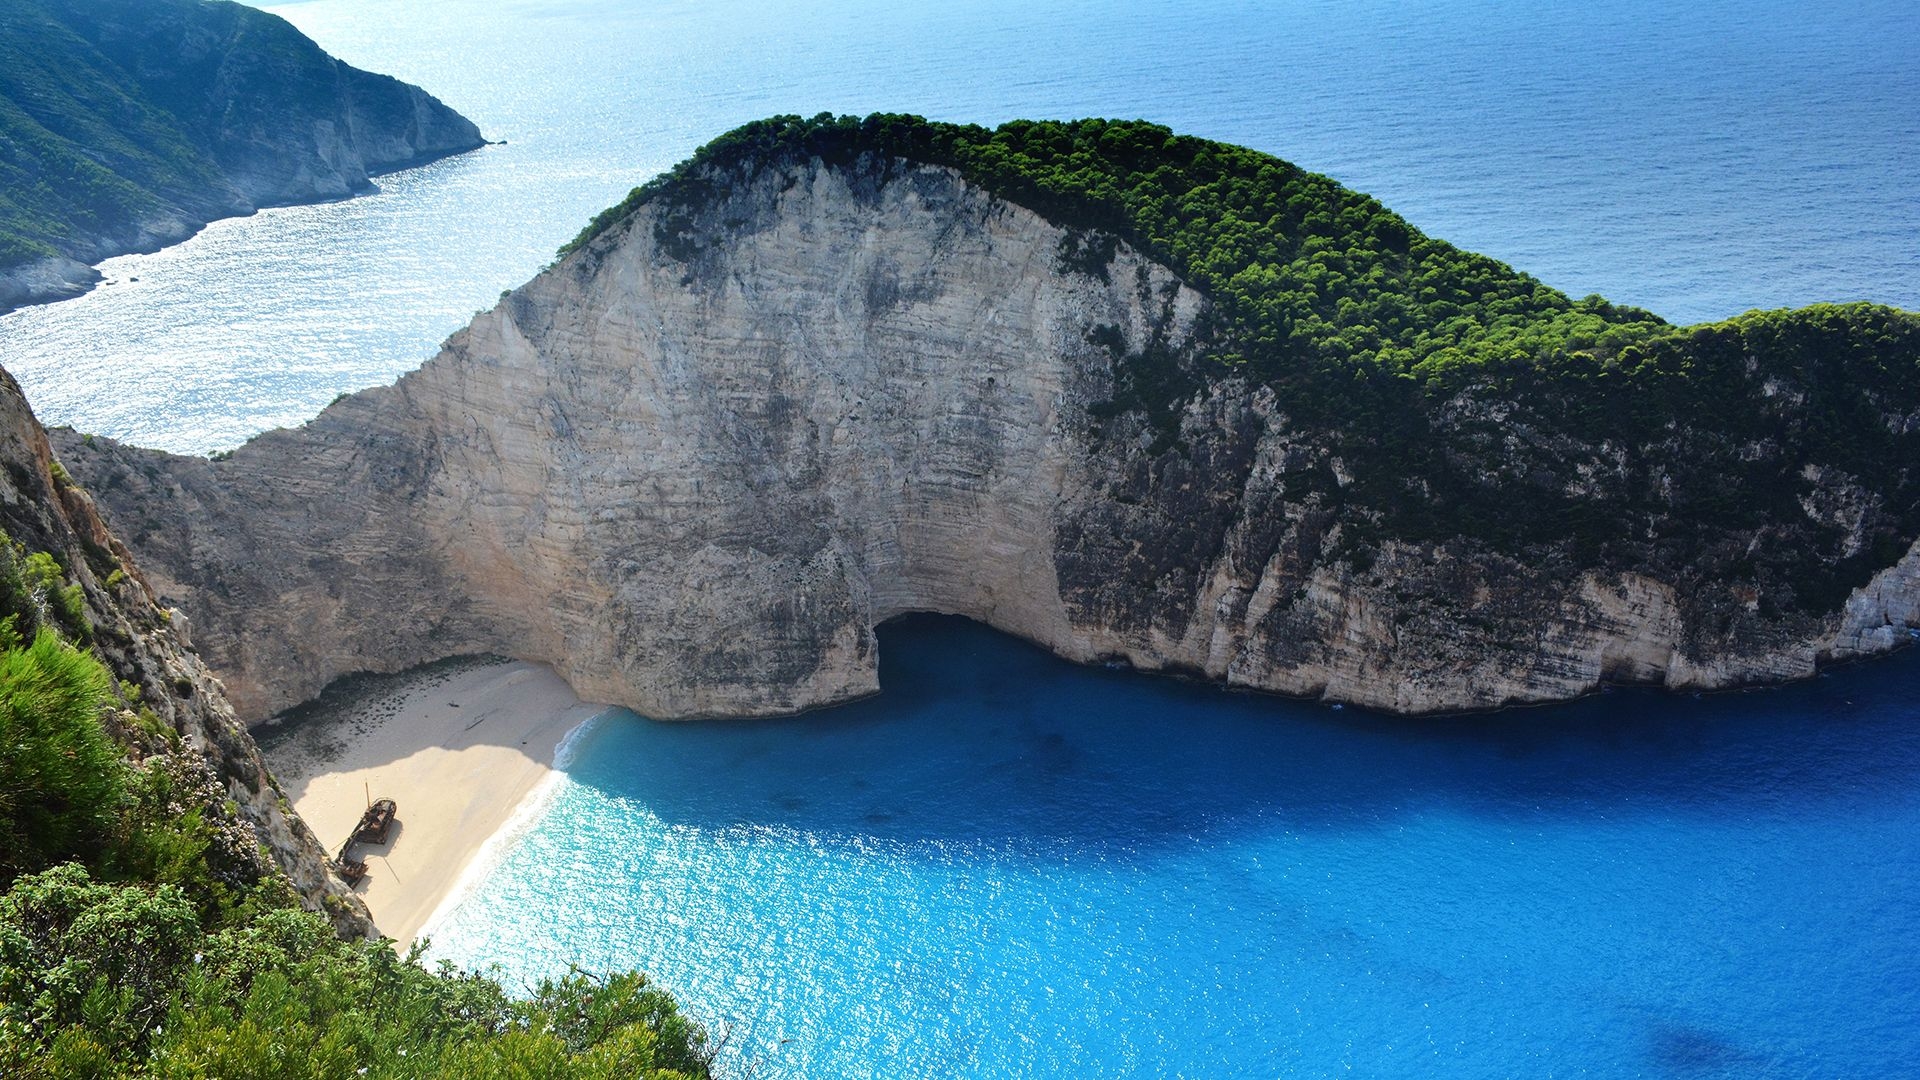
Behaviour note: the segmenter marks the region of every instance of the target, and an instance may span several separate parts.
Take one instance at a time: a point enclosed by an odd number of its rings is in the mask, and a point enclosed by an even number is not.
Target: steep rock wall
[[[1206,320],[1206,299],[1123,244],[1105,266],[1073,265],[1066,231],[937,167],[897,163],[831,167],[817,162],[736,183],[696,222],[649,205],[478,317],[416,373],[341,401],[300,430],[268,433],[215,463],[62,435],[60,455],[102,500],[167,595],[188,611],[243,715],[258,718],[311,695],[333,677],[485,649],[553,664],[584,695],[659,717],[784,713],[876,691],[875,624],[921,609],[970,616],[1081,661],[1114,660],[1256,688],[1419,713],[1568,698],[1612,679],[1702,689],[1806,676],[1821,661],[1891,648],[1913,622],[1920,554],[1911,553],[1831,615],[1764,613],[1757,601],[1661,568],[1593,569],[1562,553],[1521,560],[1471,543],[1374,543],[1356,560],[1348,536],[1364,516],[1339,500],[1343,464],[1293,423],[1273,391],[1217,379],[1186,403],[1173,448],[1141,417],[1111,409],[1117,351],[1182,356]]]
[[[56,470],[50,445],[11,377],[0,370],[0,530],[28,551],[50,553],[83,591],[94,651],[119,682],[125,706],[146,708],[179,739],[186,761],[204,761],[206,789],[217,794],[201,811],[217,831],[236,814],[259,844],[247,839],[237,859],[258,859],[258,848],[265,851],[272,867],[285,875],[308,908],[325,913],[344,935],[369,936],[375,932],[363,902],[331,872],[326,853],[275,784],[254,742],[237,719],[221,685],[192,649],[187,618],[161,607],[127,549],[106,527],[89,496]],[[117,733],[137,756],[172,752],[170,745],[144,745],[152,733],[133,728]]]

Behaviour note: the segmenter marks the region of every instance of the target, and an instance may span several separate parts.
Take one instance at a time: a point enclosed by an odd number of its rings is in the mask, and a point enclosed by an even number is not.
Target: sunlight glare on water
[[[1920,1058],[1920,713],[1916,654],[1771,694],[1692,700],[1623,692],[1560,709],[1406,723],[1069,666],[976,627],[923,618],[884,631],[882,698],[784,721],[663,725],[615,717],[586,736],[552,805],[436,935],[438,954],[500,968],[509,986],[579,965],[645,968],[720,1031],[734,1076],[1844,1077],[1909,1075]],[[108,287],[0,318],[0,356],[45,420],[183,452],[208,452],[310,417],[338,394],[394,380],[549,259],[595,213],[722,130],[767,114],[893,110],[990,124],[1017,117],[1133,116],[1272,152],[1374,194],[1428,232],[1505,260],[1576,296],[1595,291],[1685,322],[1823,300],[1869,299],[1920,309],[1920,5],[1882,0],[1830,3],[1185,2],[695,3],[690,0],[315,0],[273,8],[346,60],[423,84],[505,144],[382,179],[376,196],[216,223],[180,247],[107,263]]]
[[[531,978],[582,967],[646,969],[730,1040],[726,1060],[741,1075],[768,1077],[1030,1076],[1721,1077],[1892,1076],[1920,1058],[1920,918],[1910,900],[1920,882],[1920,653],[1780,691],[1699,699],[1623,691],[1566,707],[1406,722],[1074,666],[960,620],[919,617],[883,629],[880,698],[787,720],[659,724],[616,712],[585,736],[547,813],[434,934],[437,954]]]
[[[990,124],[1020,117],[1136,116],[1274,153],[1374,194],[1429,233],[1501,258],[1577,296],[1595,291],[1685,322],[1724,317],[1752,308],[1860,298],[1920,308],[1920,185],[1913,184],[1912,149],[1920,143],[1920,6],[1904,2],[1655,4],[1357,3],[1043,3],[979,0],[933,5],[847,0],[798,8],[770,3],[315,0],[274,8],[346,61],[421,83],[506,144],[382,180],[378,196],[218,223],[185,246],[108,263],[109,285],[83,298],[0,317],[0,356],[46,421],[189,453],[228,448],[261,429],[304,422],[338,394],[390,381],[427,359],[446,336],[536,272],[598,211],[725,129],[772,113],[903,111]]]

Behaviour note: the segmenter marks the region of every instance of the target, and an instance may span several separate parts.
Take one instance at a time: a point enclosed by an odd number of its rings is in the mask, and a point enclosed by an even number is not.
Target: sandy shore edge
[[[252,730],[289,800],[333,854],[360,820],[368,798],[393,798],[397,804],[396,824],[385,844],[357,847],[370,872],[356,887],[381,931],[404,947],[445,917],[484,880],[527,827],[536,822],[564,778],[565,746],[609,707],[581,701],[566,683],[545,666],[496,658],[461,658],[390,676],[369,676],[344,682],[313,701]]]
[[[614,711],[611,707],[593,706],[594,711],[563,735],[556,748],[547,773],[523,798],[503,823],[473,850],[455,881],[442,894],[434,907],[413,932],[414,939],[430,939],[460,905],[478,889],[498,868],[526,832],[539,822],[565,782],[567,765],[580,741]]]

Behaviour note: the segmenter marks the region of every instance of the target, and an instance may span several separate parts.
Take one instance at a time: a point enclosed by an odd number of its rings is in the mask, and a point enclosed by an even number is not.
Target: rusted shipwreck
[[[365,877],[368,869],[365,860],[354,857],[354,848],[360,844],[385,844],[397,812],[395,800],[383,798],[371,802],[363,814],[354,830],[343,843],[334,861],[336,870],[344,881],[350,884],[356,883]]]

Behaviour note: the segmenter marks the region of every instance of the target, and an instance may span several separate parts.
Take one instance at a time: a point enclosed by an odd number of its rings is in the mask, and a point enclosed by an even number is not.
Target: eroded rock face
[[[875,624],[910,610],[964,614],[1082,661],[1115,660],[1244,686],[1416,713],[1563,699],[1616,679],[1699,689],[1804,676],[1821,660],[1891,648],[1915,621],[1920,555],[1912,553],[1830,615],[1767,613],[1751,598],[1661,570],[1594,569],[1557,554],[1521,560],[1472,544],[1348,543],[1357,512],[1339,499],[1343,465],[1293,424],[1272,391],[1219,380],[1187,403],[1173,448],[1139,416],[1110,415],[1116,350],[1182,355],[1205,322],[1206,299],[1122,244],[1103,274],[1062,264],[1063,230],[934,166],[828,167],[817,163],[744,181],[692,222],[648,206],[481,315],[415,374],[339,402],[301,430],[268,433],[216,463],[61,435],[61,458],[105,504],[166,597],[176,598],[244,716],[258,718],[312,695],[334,676],[486,650],[554,664],[583,695],[661,718],[785,713],[876,691]]]
[[[202,811],[216,833],[236,816],[252,830],[232,858],[257,861],[263,848],[270,865],[255,865],[257,873],[283,872],[308,908],[325,913],[342,934],[370,937],[375,931],[362,900],[330,871],[325,851],[279,790],[250,735],[237,719],[220,683],[191,648],[187,618],[158,605],[152,589],[119,539],[108,530],[87,494],[57,473],[49,443],[11,377],[0,370],[0,529],[27,551],[51,553],[83,591],[94,653],[108,666],[121,689],[117,712],[129,715],[134,707],[150,709],[162,728],[178,736],[180,753],[168,741],[150,745],[156,733],[132,727],[115,733],[136,757],[170,753],[202,776],[189,776],[181,798],[190,800],[199,789],[212,796]]]

